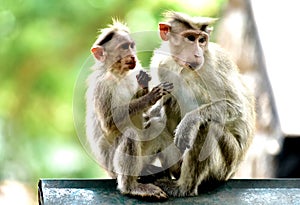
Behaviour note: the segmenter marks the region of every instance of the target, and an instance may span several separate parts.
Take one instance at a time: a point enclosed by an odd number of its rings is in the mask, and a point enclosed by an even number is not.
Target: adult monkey
[[[91,51],[95,59],[94,69],[88,79],[88,87],[86,95],[86,132],[88,141],[97,161],[109,174],[113,178],[117,178],[118,185],[118,189],[124,194],[149,200],[164,200],[168,198],[165,192],[158,187],[151,183],[143,184],[138,182],[139,176],[143,175],[151,165],[152,161],[157,157],[163,160],[171,157],[164,157],[163,153],[158,156],[159,152],[172,143],[172,139],[158,132],[164,123],[150,119],[151,124],[146,130],[143,126],[143,113],[165,95],[172,91],[173,85],[167,82],[161,83],[148,92],[148,84],[151,78],[142,68],[138,61],[135,51],[135,44],[132,38],[130,37],[128,28],[123,24],[119,22],[115,22],[108,28],[102,29],[101,33],[93,45]]]
[[[209,41],[210,30],[209,26],[215,19],[199,17],[191,17],[183,13],[169,11],[164,14],[167,21],[159,24],[160,36],[163,41],[161,47],[155,51],[151,64],[152,77],[156,73],[160,81],[166,81],[174,83],[174,89],[170,95],[164,96],[162,101],[167,120],[166,129],[171,134],[175,133],[174,142],[183,153],[180,178],[176,180],[158,180],[155,184],[159,186],[170,196],[191,196],[198,195],[198,186],[209,181],[224,181],[230,178],[236,171],[248,148],[253,136],[255,120],[254,98],[242,80],[237,67],[226,52],[217,45]]]

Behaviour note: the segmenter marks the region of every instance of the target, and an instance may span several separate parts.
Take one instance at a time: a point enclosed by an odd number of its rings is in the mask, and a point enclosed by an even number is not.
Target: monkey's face
[[[115,52],[111,52],[110,57],[111,55],[111,59],[113,59],[112,65],[111,67],[120,71],[121,72],[126,72],[135,68],[136,64],[135,47],[135,43],[132,41],[123,41],[116,47]]]
[[[135,68],[136,64],[136,50],[135,43],[130,37],[128,34],[119,34],[114,36],[114,39],[109,46],[106,47],[107,54],[106,63],[114,72],[117,72],[121,74],[126,72]]]
[[[196,30],[185,30],[185,31],[178,33],[180,34],[175,33],[171,33],[169,40],[170,42],[170,48],[172,56],[179,65],[192,70],[200,69],[203,66],[204,62],[204,53],[207,48],[208,40],[208,34],[202,31]]]

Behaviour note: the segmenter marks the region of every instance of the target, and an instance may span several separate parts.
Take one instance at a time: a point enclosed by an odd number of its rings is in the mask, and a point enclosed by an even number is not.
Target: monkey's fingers
[[[173,90],[173,85],[172,87],[168,87],[163,89],[164,92],[168,94],[172,92]]]
[[[144,71],[139,71],[141,72],[137,75],[136,76],[137,81],[140,86],[144,88],[149,86],[148,85],[148,84],[151,79],[150,75],[148,74]]]
[[[164,88],[164,91],[168,93],[171,93],[173,91],[173,87],[169,87],[171,88]]]
[[[139,74],[137,76],[136,74],[137,80],[141,80],[150,81],[151,80],[151,76],[146,72],[141,70]]]
[[[158,86],[156,87],[154,87],[149,94],[149,98],[150,102],[152,105],[156,103],[159,99],[161,99],[164,94],[163,88],[162,88]]]
[[[139,74],[136,75],[139,76],[140,76],[145,74],[146,72],[142,70],[140,70]]]
[[[162,96],[167,95],[171,93],[171,89],[170,91],[168,90],[164,90],[163,89]]]
[[[186,149],[190,149],[190,140],[186,139],[188,138],[180,137],[176,136],[174,140],[174,143],[179,150],[183,153]]]
[[[144,184],[138,183],[137,187],[131,189],[131,192],[128,194],[134,197],[136,197],[142,200],[149,201],[164,201],[168,199],[168,195],[160,188],[159,187],[154,185],[155,184]]]
[[[162,84],[164,91],[168,92],[169,93],[173,90],[174,86],[173,83],[167,82],[166,82],[162,83]]]
[[[182,196],[186,196],[189,194],[187,194],[185,189],[181,189],[180,185],[174,180],[164,179],[160,179],[156,181],[155,180],[154,184],[159,187],[170,196],[177,197]]]
[[[166,81],[161,83],[160,82],[159,86],[168,86],[173,85],[173,83]]]
[[[139,74],[135,76],[137,77],[136,78],[138,82],[142,82],[143,80],[143,76]]]

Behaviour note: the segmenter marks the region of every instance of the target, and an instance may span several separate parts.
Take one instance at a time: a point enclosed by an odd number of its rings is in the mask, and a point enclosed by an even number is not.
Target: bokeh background
[[[112,22],[110,18],[114,17],[125,21],[132,32],[153,31],[157,30],[157,25],[161,19],[161,13],[166,10],[174,10],[202,16],[219,17],[228,11],[228,1],[232,7],[231,10],[240,9],[242,13],[246,12],[242,0],[162,0],[42,0],[0,0],[0,204],[37,204],[37,183],[40,178],[102,178],[107,176],[103,171],[88,154],[81,144],[74,125],[73,114],[73,105],[74,87],[84,63],[90,56],[90,48],[97,36],[97,30]],[[143,65],[147,66],[151,54],[139,56]],[[277,117],[277,113],[272,110],[268,118]],[[218,40],[221,33],[219,29],[219,36],[213,36],[212,40]],[[272,102],[272,94],[264,97]],[[235,27],[234,33],[244,27]],[[277,40],[284,41],[284,37],[279,36]],[[281,144],[277,139],[275,147]],[[278,25],[277,29],[281,29],[283,25]],[[257,38],[256,33],[250,38]],[[240,26],[234,22],[230,25]],[[277,120],[274,126],[279,126]],[[239,15],[234,19],[241,19]],[[225,38],[231,34],[225,34]]]

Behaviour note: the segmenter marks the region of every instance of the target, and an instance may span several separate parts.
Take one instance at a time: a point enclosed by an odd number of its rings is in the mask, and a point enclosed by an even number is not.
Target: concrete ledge
[[[220,204],[224,205],[243,204],[268,204],[272,205],[276,204],[281,205],[300,204],[300,179],[232,179],[213,190],[202,193],[198,197],[171,198],[167,201],[162,203],[155,203],[140,201],[140,200],[121,195],[116,189],[116,181],[108,179],[102,180],[98,180],[90,179],[86,180],[80,179],[41,179],[38,184],[39,198],[39,204],[44,205],[73,205],[78,204],[82,205],[119,204],[173,204]]]

